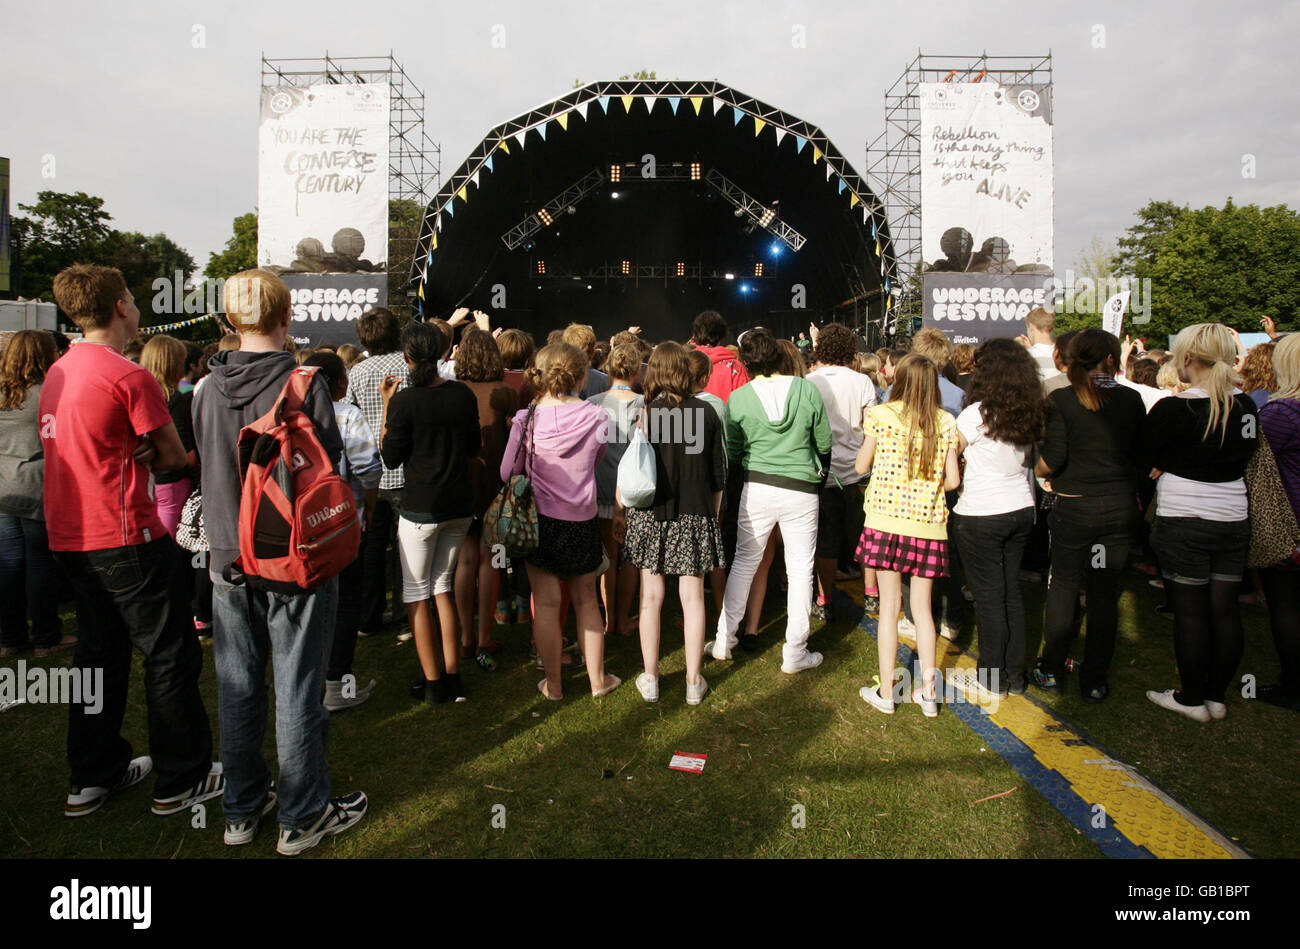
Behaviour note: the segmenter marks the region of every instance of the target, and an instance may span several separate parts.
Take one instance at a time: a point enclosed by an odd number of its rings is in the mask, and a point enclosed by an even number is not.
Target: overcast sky
[[[716,79],[820,126],[860,173],[866,174],[864,148],[883,128],[883,93],[919,50],[930,54],[1053,55],[1055,85],[1055,255],[1058,274],[1074,263],[1094,235],[1110,241],[1133,222],[1133,211],[1154,197],[1199,206],[1224,202],[1300,205],[1300,118],[1295,41],[1300,35],[1300,2],[1240,2],[904,3],[848,2],[502,2],[391,4],[383,1],[174,3],[30,3],[4,11],[0,154],[12,158],[12,213],[43,189],[99,195],[119,229],[166,233],[192,253],[200,268],[231,234],[231,220],[255,207],[260,58],[394,54],[427,95],[427,133],[442,146],[442,172],[450,174],[489,128],[571,89],[575,78],[593,82],[648,67],[662,79]],[[1255,156],[1255,178],[1243,178],[1243,155]],[[791,46],[796,24],[804,26],[806,48]],[[505,48],[492,48],[495,25],[504,25]],[[41,176],[53,155],[54,178]]]

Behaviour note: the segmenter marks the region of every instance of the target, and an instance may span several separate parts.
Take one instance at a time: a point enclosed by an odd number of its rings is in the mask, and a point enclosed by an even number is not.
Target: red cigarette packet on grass
[[[675,751],[669,765],[670,769],[697,774],[702,773],[707,758],[707,754],[689,754]]]

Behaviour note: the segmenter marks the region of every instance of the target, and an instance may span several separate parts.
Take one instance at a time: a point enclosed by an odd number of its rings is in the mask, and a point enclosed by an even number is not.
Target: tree
[[[16,292],[29,298],[50,300],[53,277],[61,270],[74,263],[90,263],[98,260],[102,245],[113,231],[108,224],[112,217],[103,209],[104,200],[81,192],[70,194],[42,190],[34,204],[19,204],[18,208],[30,216],[14,218],[12,224],[19,248],[20,272]]]
[[[1115,279],[1115,247],[1095,235],[1073,266],[1073,284],[1064,288],[1069,296],[1065,305],[1057,308],[1055,327],[1058,333],[1100,326],[1101,310],[1107,298],[1111,281]]]
[[[643,81],[653,81],[657,79],[657,75],[655,71],[643,69],[631,74],[625,74],[618,77],[620,81],[632,80]],[[585,81],[579,78],[575,78],[573,88],[579,88],[586,84]]]
[[[1188,209],[1167,201],[1152,201],[1136,212],[1140,222],[1130,227],[1127,233],[1117,240],[1118,249],[1113,265],[1113,273],[1134,276],[1140,263],[1154,264],[1164,239]]]
[[[211,279],[225,278],[257,266],[257,245],[258,217],[256,211],[237,216],[233,221],[233,234],[227,241],[222,251],[210,253],[209,260],[205,269],[205,275]]]

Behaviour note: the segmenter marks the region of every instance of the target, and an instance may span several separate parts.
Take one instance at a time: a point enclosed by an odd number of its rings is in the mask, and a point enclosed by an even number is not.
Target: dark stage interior
[[[415,275],[416,287],[423,283],[422,315],[445,316],[460,305],[492,312],[495,325],[523,327],[541,341],[548,330],[575,321],[593,324],[599,336],[639,324],[649,339],[686,338],[693,315],[706,307],[720,310],[735,330],[761,324],[789,337],[812,321],[842,320],[861,330],[883,313],[882,276],[872,225],[862,210],[875,199],[832,145],[814,162],[818,129],[751,99],[740,117],[726,103],[716,115],[714,98],[705,95],[698,115],[689,97],[681,97],[675,115],[665,93],[647,114],[647,97],[633,100],[630,115],[616,94],[604,110],[596,99],[589,102],[585,119],[569,111],[566,129],[552,119],[544,137],[531,127],[521,148],[513,133],[605,84],[594,84],[491,131],[429,207]],[[757,202],[750,210],[775,212],[771,223],[785,222],[806,240],[797,252],[723,196],[738,188]],[[511,250],[501,236],[530,217],[542,227]],[[595,171],[585,195],[552,201]],[[781,115],[791,129],[778,144],[772,114]],[[673,89],[663,83],[625,83],[627,90]],[[878,237],[886,255],[889,240],[882,224]],[[480,177],[457,196],[466,179],[477,170]],[[755,114],[770,116],[757,135]],[[827,157],[834,158],[836,174],[827,175]],[[698,180],[691,180],[691,163],[697,163]]]

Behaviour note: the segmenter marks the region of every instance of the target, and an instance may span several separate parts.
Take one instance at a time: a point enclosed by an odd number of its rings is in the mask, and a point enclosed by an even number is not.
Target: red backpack
[[[238,447],[242,487],[239,511],[239,555],[226,571],[226,580],[237,583],[232,577],[237,571],[256,589],[285,594],[301,594],[317,588],[346,568],[358,556],[362,526],[351,486],[339,476],[317,436],[313,422],[303,407],[317,367],[298,367],[290,373],[272,409],[239,431]]]

